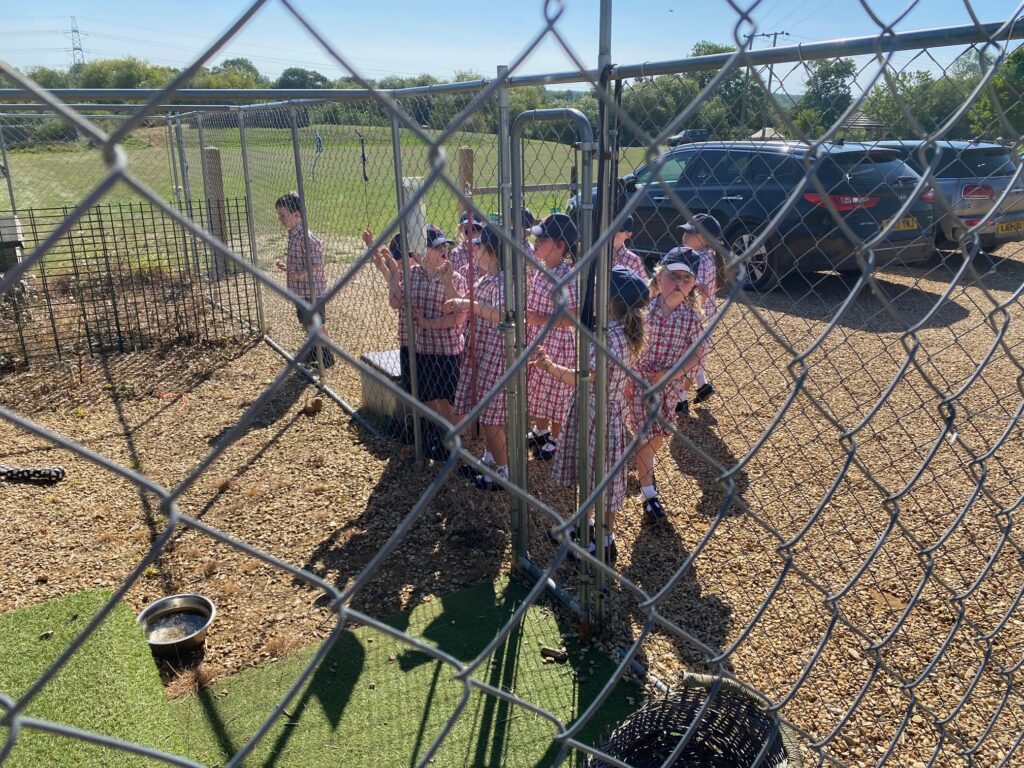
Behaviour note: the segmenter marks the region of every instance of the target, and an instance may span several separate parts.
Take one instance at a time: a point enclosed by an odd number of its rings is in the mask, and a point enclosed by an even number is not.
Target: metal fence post
[[[11,214],[17,214],[11,169],[8,159],[5,139],[2,125],[0,125],[0,161],[2,161],[4,175],[6,179],[10,205]]]
[[[289,104],[288,109],[296,177],[297,192],[301,201],[300,210],[303,239],[303,245],[306,255],[308,299],[310,304],[315,304],[319,297],[313,298],[317,294],[311,255],[309,226],[304,191],[304,183],[296,108]],[[318,372],[321,378],[324,374],[323,353],[321,345],[317,342],[314,346],[317,363]],[[304,324],[307,335],[313,323],[312,314]]]
[[[250,251],[250,259],[254,266],[259,267],[257,256],[257,247],[255,237],[255,228],[252,189],[245,126],[245,111],[240,109],[235,112],[238,120],[240,146],[245,194],[246,218]],[[262,284],[260,280],[254,280],[257,317],[258,326],[261,333],[266,333],[262,292]]]
[[[413,319],[411,302],[406,300],[403,304],[403,316],[401,321],[405,323],[406,331],[408,362],[410,374],[410,388],[413,399],[418,400],[418,374],[415,355],[415,329]],[[405,203],[403,179],[400,126],[395,115],[391,114],[390,119],[396,194],[397,210],[401,210]],[[405,297],[409,296],[410,277],[408,251],[409,237],[405,230],[405,220],[399,221],[402,259],[403,281]],[[421,442],[421,427],[419,414],[414,411],[413,422],[414,457],[417,465],[423,465],[423,454]]]
[[[608,303],[612,241],[610,236],[594,255],[596,273],[594,302],[595,312],[595,368],[593,384],[594,396],[594,441],[593,472],[595,479],[607,475],[606,457],[608,414],[608,361],[603,346],[607,343]],[[615,193],[616,179],[612,172],[613,143],[611,139],[610,111],[605,100],[600,109],[600,125],[598,131],[598,156],[605,184],[600,193],[596,222],[596,233],[606,233],[610,219],[611,199]],[[605,94],[610,96],[609,75],[611,60],[611,0],[602,0],[598,67],[600,74],[600,84]],[[605,531],[611,529],[606,502],[607,493],[600,493],[594,501],[595,535],[595,550],[597,558],[603,561],[605,557]],[[603,598],[606,574],[598,569],[595,574],[595,608],[593,615],[598,625],[603,628],[607,627],[608,604]],[[589,393],[584,393],[588,396],[587,409],[578,411],[578,422],[581,434],[590,436]],[[589,368],[589,349],[579,349],[581,362],[585,359]],[[594,483],[588,483],[587,488],[592,490]]]
[[[522,193],[514,200],[513,181],[516,177],[511,156],[509,91],[507,85],[508,66],[497,66],[497,78],[503,81],[497,92],[499,103],[498,150],[498,183],[502,228],[512,241],[518,242],[517,234],[522,226],[516,203]],[[523,261],[514,248],[504,243],[500,246],[504,251],[505,315],[502,324],[505,337],[507,366],[511,367],[525,347],[525,298]],[[525,366],[520,366],[509,380],[507,388],[506,440],[509,463],[509,479],[520,488],[527,488],[528,474],[525,439],[527,430],[526,375]],[[528,514],[526,502],[514,495],[511,500],[510,512],[512,533],[513,565],[519,567],[519,558],[527,558],[529,537]]]
[[[181,194],[181,188],[179,184],[179,180],[177,164],[175,160],[174,145],[175,145],[172,126],[173,120],[169,113],[165,118],[167,138],[168,158],[168,162],[170,167],[172,182],[172,194],[180,210]]]

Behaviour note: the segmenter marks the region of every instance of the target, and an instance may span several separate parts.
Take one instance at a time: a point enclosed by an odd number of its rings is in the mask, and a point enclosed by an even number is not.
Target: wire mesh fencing
[[[102,582],[115,594],[29,684],[2,692],[5,759],[43,731],[172,764],[241,763],[252,756],[287,754],[294,718],[324,676],[351,692],[340,704],[322,700],[333,729],[320,748],[344,748],[358,698],[349,675],[370,666],[371,642],[395,644],[396,680],[411,652],[436,666],[430,696],[397,682],[388,700],[369,705],[410,764],[643,764],[605,737],[653,730],[644,717],[663,708],[653,689],[703,688],[664,702],[691,701],[659,745],[662,764],[706,746],[728,726],[748,765],[1015,765],[1024,733],[1016,674],[1021,646],[1022,547],[1015,517],[1021,497],[1020,235],[1017,207],[1020,179],[1016,27],[995,25],[752,52],[700,48],[681,61],[587,71],[561,35],[558,9],[548,6],[524,56],[546,41],[558,46],[585,93],[539,110],[535,80],[515,77],[519,59],[488,81],[388,93],[371,87],[322,103],[253,104],[230,112],[184,113],[169,123],[173,206],[109,151],[105,173],[0,282],[5,293],[48,266],[116,180],[189,241],[184,251],[218,278],[204,289],[216,306],[252,307],[277,353],[225,371],[225,390],[197,389],[189,408],[151,416],[180,439],[158,439],[172,460],[149,467],[131,429],[127,453],[69,422],[49,429],[45,414],[3,407],[13,455],[47,451],[75,473],[135,499],[108,525],[143,534],[120,543]],[[237,743],[222,733],[216,752],[176,750],[35,714],[33,705],[124,598],[137,607],[174,589],[207,593],[222,607],[218,620],[252,644],[212,643],[192,678],[202,685],[265,657],[318,641]],[[493,637],[467,651],[445,626],[454,589],[513,570],[530,577],[516,602],[494,600],[458,630],[496,618]],[[301,420],[299,376],[367,422],[375,410],[413,433],[414,447]],[[122,297],[80,321],[102,329],[103,352],[131,340],[141,312]],[[562,630],[535,652],[527,618],[556,595]],[[621,684],[639,674],[652,697],[636,717],[620,724]],[[77,115],[63,116],[104,150],[122,146],[142,114],[107,135]],[[389,609],[427,605],[439,594],[443,605],[424,633],[409,619],[382,621]],[[221,183],[225,200],[245,199],[227,228],[208,191]],[[611,661],[603,668],[572,665],[580,647],[597,645]],[[432,693],[449,684],[458,692],[447,710],[430,707]],[[49,95],[7,67],[4,75],[44,103]],[[523,720],[544,723],[543,737],[517,740]],[[67,545],[50,527],[36,556]],[[213,291],[251,285],[236,305]],[[12,520],[20,532],[43,528],[31,515]],[[32,510],[34,485],[13,491]],[[45,579],[45,596],[61,593],[59,579]],[[121,280],[117,269],[102,267],[98,280]],[[747,713],[722,712],[738,696]],[[14,578],[4,591],[29,598]],[[525,675],[531,661],[552,674]],[[343,648],[357,670],[337,662]]]

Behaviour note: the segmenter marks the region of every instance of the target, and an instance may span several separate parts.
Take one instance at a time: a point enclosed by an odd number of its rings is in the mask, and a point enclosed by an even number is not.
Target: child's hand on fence
[[[368,229],[364,229],[362,233],[362,239],[366,247],[369,248],[374,240],[374,234],[372,230]]]
[[[275,261],[275,266],[281,271],[287,271],[287,266],[285,262],[279,259]]]
[[[536,350],[528,363],[541,371],[547,371],[552,362],[551,358],[547,353],[541,344]]]
[[[442,311],[449,314],[466,311],[470,309],[470,303],[469,299],[463,298],[453,298],[445,301],[442,306]]]

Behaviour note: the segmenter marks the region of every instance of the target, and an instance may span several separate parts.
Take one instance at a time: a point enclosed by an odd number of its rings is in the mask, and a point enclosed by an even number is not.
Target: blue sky
[[[473,70],[490,77],[498,64],[510,63],[542,26],[543,0],[371,0],[294,0],[298,8],[368,77],[429,73],[447,81],[456,70]],[[0,32],[0,56],[22,69],[36,64],[62,68],[70,65],[70,17],[76,15],[87,59],[133,55],[160,64],[183,67],[250,5],[243,0],[175,0],[171,3],[127,2],[120,0],[44,0],[38,4],[5,9]],[[732,43],[739,14],[724,0],[613,0],[612,50],[615,63],[628,64],[683,58],[700,39]],[[759,33],[789,32],[779,38],[779,45],[876,34],[878,27],[858,0],[763,0],[747,5]],[[333,78],[345,73],[319,49],[278,2],[270,2],[217,58],[248,56],[267,76],[276,77],[287,65],[316,69]],[[962,0],[922,0],[912,3],[873,0],[868,4],[887,22],[906,14],[896,27],[897,31],[970,23],[968,5]],[[599,0],[566,0],[559,31],[588,67],[597,64]],[[550,38],[535,49],[519,72],[536,73],[573,69],[567,54]],[[1004,20],[1017,10],[1016,3],[1005,0],[975,0],[969,5],[983,22]],[[897,60],[914,68],[934,68],[934,64],[907,53]],[[768,47],[771,40],[759,37],[754,48]]]

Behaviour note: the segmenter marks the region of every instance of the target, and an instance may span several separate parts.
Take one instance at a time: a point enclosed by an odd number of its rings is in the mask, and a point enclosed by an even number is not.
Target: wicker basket
[[[672,765],[689,768],[747,768],[753,765],[767,742],[768,746],[758,766],[765,768],[800,768],[801,762],[798,746],[793,735],[768,708],[765,702],[730,680],[722,680],[721,685],[697,725],[697,730]],[[636,768],[660,768],[676,747],[708,699],[710,690],[719,678],[687,674],[679,688],[662,697],[649,699],[641,708],[615,730],[608,741],[600,747],[603,752]],[[609,764],[595,756],[587,764],[592,768],[608,768]]]

